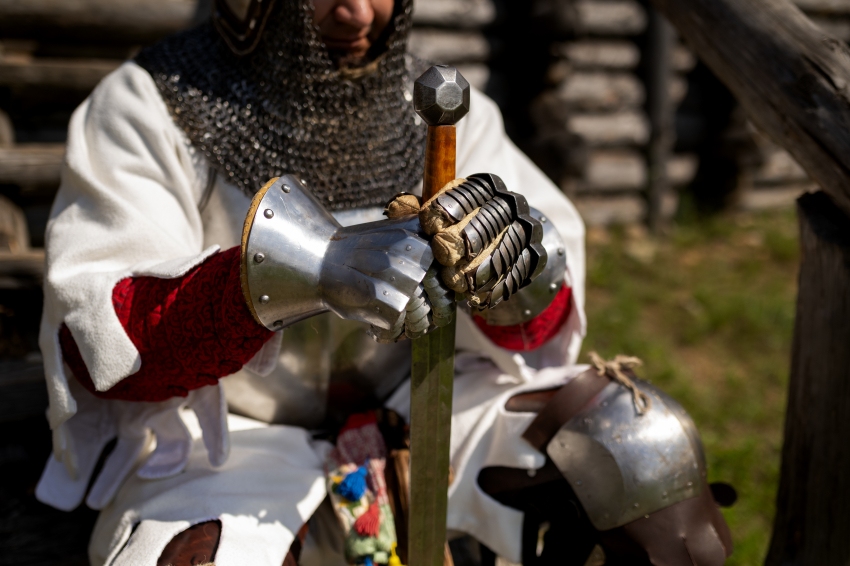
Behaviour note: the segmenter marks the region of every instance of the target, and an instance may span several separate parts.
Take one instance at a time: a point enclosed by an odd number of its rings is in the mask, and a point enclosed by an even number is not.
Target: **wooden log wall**
[[[556,135],[556,131],[566,131],[571,142],[569,151],[580,153],[583,158],[574,167],[547,171],[574,200],[588,224],[642,222],[646,216],[646,191],[649,179],[646,151],[651,137],[650,121],[646,111],[647,87],[641,65],[645,63],[641,40],[647,29],[648,13],[642,5],[632,0],[575,0],[576,15],[575,38],[552,46],[556,59],[549,70],[550,88],[542,93],[534,103],[533,115],[537,128],[545,135]],[[671,57],[672,75],[668,88],[673,107],[677,105],[688,91],[684,75],[695,65],[695,57],[677,41]],[[673,189],[689,183],[697,169],[694,155],[672,155],[667,162],[667,175]],[[663,213],[669,217],[676,207],[675,190],[663,195]]]

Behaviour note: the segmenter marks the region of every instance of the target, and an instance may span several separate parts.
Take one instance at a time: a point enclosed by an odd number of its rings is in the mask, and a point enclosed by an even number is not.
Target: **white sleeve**
[[[73,415],[77,407],[68,387],[57,336],[60,325],[66,323],[78,345],[96,388],[104,391],[140,368],[140,356],[119,322],[111,300],[115,283],[128,276],[145,275],[176,278],[217,250],[203,250],[202,224],[197,204],[204,184],[205,169],[180,130],[176,127],[149,73],[130,61],[105,78],[71,118],[61,183],[46,231],[45,305],[40,337],[51,404],[48,416],[54,429]]]
[[[567,283],[572,287],[572,312],[561,333],[534,353],[524,356],[529,364],[535,367],[570,365],[576,362],[586,327],[584,304],[585,264],[584,225],[576,209],[563,193],[510,141],[505,133],[500,112],[495,103],[476,89],[472,89],[469,115],[458,123],[457,142],[457,177],[463,177],[476,173],[494,173],[502,178],[509,190],[524,194],[530,205],[544,213],[549,221],[553,222],[565,242],[567,266]],[[463,329],[474,333],[478,328],[469,323]],[[477,341],[486,340],[483,334],[476,335]]]

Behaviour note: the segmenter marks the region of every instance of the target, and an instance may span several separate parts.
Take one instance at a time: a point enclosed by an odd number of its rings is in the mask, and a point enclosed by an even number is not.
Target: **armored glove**
[[[465,294],[470,304],[481,309],[492,308],[526,286],[542,272],[547,262],[547,253],[542,245],[543,229],[540,221],[531,216],[527,201],[522,195],[508,191],[501,179],[494,174],[476,174],[464,179],[458,179],[448,184],[435,196],[421,206],[417,197],[407,194],[400,195],[390,202],[386,211],[387,217],[396,218],[413,213],[417,213],[424,232],[432,238],[431,245],[436,260],[443,266],[440,270],[442,282],[453,291]]]
[[[271,181],[255,195],[243,229],[242,248],[242,287],[247,302],[256,320],[269,329],[277,330],[304,319],[329,310],[344,318],[369,323],[378,335],[401,334],[406,319],[422,325],[424,301],[420,301],[427,272],[433,261],[433,255],[427,241],[419,236],[419,223],[416,216],[363,224],[344,228],[329,214],[297,178],[287,175]]]

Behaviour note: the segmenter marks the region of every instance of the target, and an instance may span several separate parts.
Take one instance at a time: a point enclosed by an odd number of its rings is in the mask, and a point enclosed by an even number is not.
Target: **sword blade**
[[[411,449],[410,480],[411,492],[408,543],[409,566],[443,566],[446,535],[447,494],[450,462],[449,455],[454,367],[455,332],[456,326],[454,321],[447,326],[440,328],[413,342],[411,390],[411,412],[410,433]]]
[[[408,566],[443,566],[445,554],[447,497],[450,460],[450,446],[456,319],[456,304],[451,322],[412,342],[410,449],[410,499],[408,533]],[[430,126],[428,131],[423,186],[423,201],[433,196],[447,183],[456,177],[456,131],[454,126]]]

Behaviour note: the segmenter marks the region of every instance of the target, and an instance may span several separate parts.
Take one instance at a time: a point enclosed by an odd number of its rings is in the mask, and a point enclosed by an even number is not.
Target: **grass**
[[[690,412],[702,434],[709,466],[709,481],[723,481],[734,485],[740,497],[734,507],[723,510],[737,546],[728,566],[763,564],[771,531],[778,480],[798,267],[797,224],[793,209],[760,214],[728,215],[678,225],[657,242],[637,228],[590,229],[588,233],[588,257],[587,306],[589,329],[582,356],[592,349],[609,358],[618,353],[635,355],[645,360],[640,374],[676,398]]]

